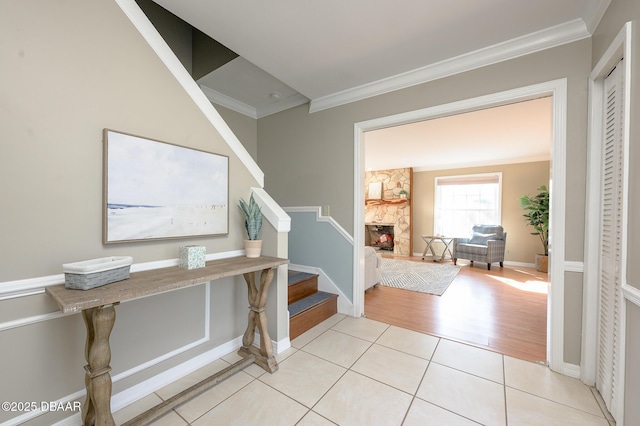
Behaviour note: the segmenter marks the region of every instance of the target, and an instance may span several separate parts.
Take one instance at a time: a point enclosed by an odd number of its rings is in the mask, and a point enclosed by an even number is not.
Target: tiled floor
[[[334,425],[452,425],[596,425],[609,426],[608,413],[602,410],[592,390],[575,379],[554,373],[543,366],[469,346],[392,326],[364,318],[354,318],[338,314],[293,340],[291,348],[278,356],[279,371],[270,375],[256,365],[251,366],[164,416],[154,425]],[[239,359],[238,355],[233,353],[115,413],[116,424],[120,424]]]

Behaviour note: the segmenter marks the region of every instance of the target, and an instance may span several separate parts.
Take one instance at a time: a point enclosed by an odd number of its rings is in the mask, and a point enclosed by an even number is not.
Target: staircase
[[[288,306],[290,321],[290,339],[293,340],[301,334],[338,312],[337,311],[337,299],[338,295],[321,291],[318,291],[318,275],[290,270],[288,278]]]

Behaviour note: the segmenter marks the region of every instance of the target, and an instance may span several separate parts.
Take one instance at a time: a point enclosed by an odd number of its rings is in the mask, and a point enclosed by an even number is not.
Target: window
[[[454,237],[464,237],[469,235],[474,224],[501,224],[501,185],[502,173],[492,173],[490,174],[480,174],[456,176],[436,177],[435,182],[434,230],[436,234]]]

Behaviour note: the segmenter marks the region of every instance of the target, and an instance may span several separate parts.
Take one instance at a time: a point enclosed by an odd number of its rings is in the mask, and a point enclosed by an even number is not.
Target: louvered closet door
[[[602,206],[600,272],[599,329],[599,346],[597,386],[610,412],[615,418],[621,404],[622,392],[620,378],[621,369],[620,360],[621,343],[624,338],[620,333],[622,296],[620,271],[621,267],[621,247],[623,204],[623,157],[622,118],[624,73],[621,61],[605,81],[605,116],[602,161]]]

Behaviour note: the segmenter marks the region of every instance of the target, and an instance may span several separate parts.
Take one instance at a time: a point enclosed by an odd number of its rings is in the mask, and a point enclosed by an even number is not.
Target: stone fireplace
[[[365,245],[369,245],[377,249],[392,251],[394,255],[410,256],[412,252],[411,229],[411,209],[410,198],[413,172],[412,168],[372,171],[367,172],[365,176]]]
[[[395,223],[365,223],[365,245],[374,247],[379,250],[394,252],[395,246],[394,242],[395,240]]]

